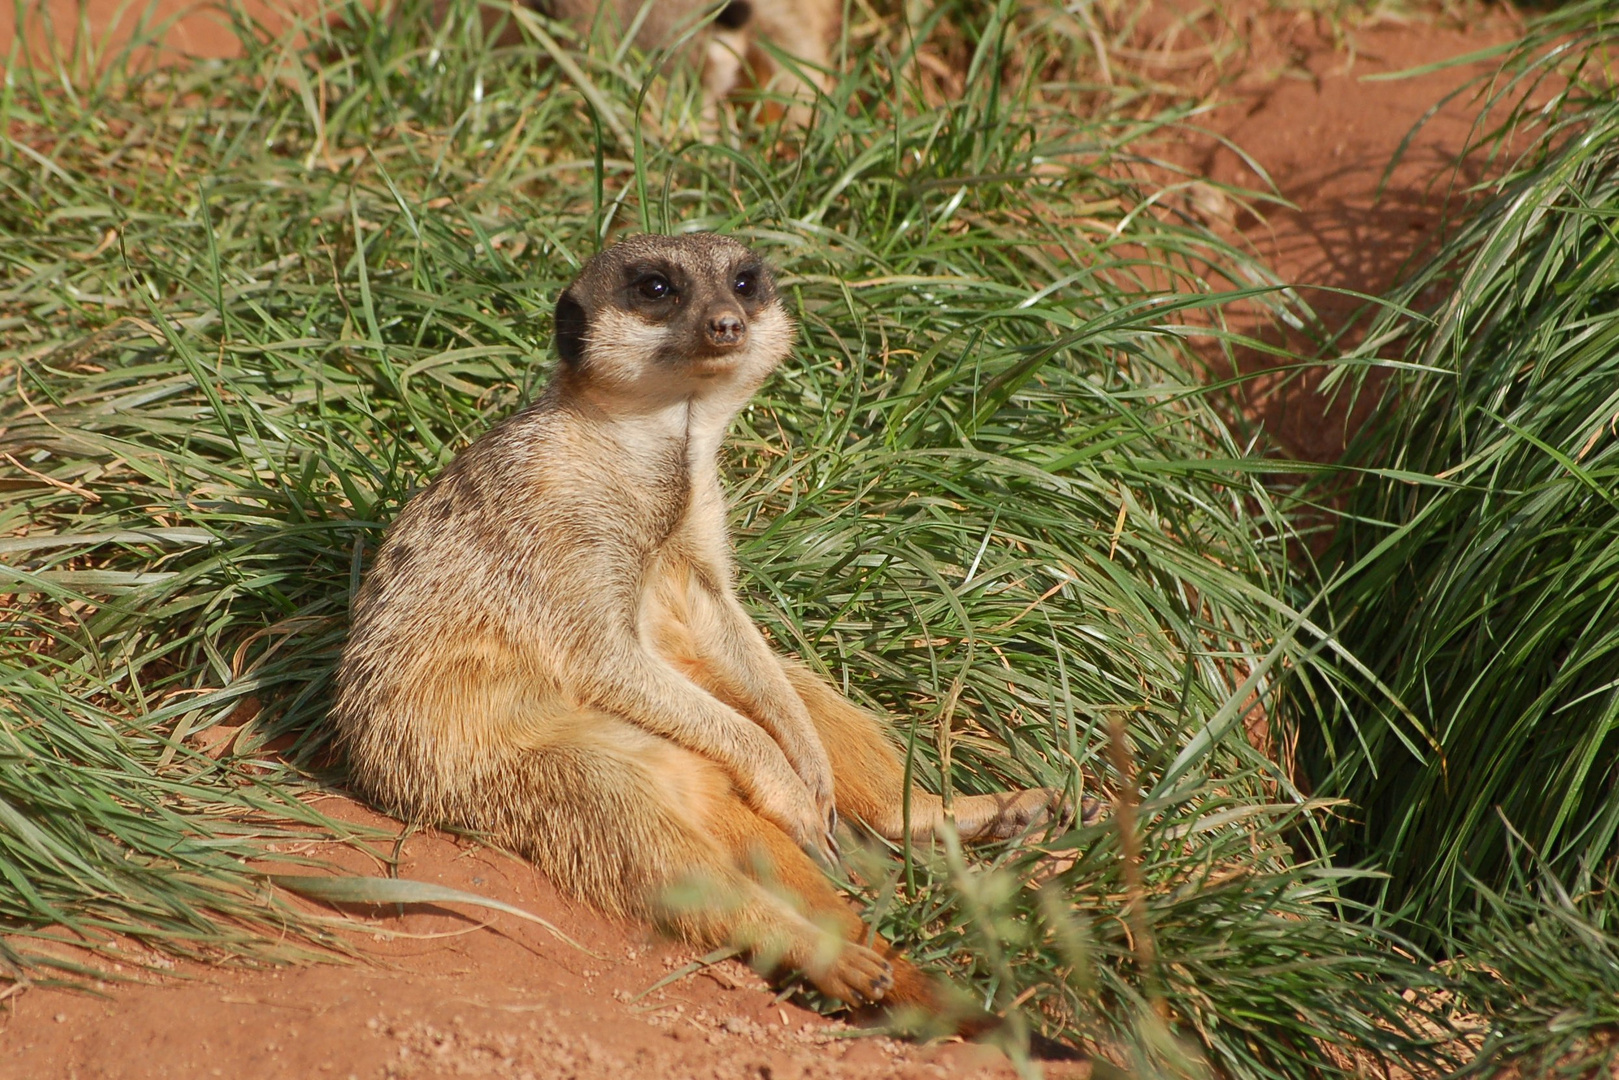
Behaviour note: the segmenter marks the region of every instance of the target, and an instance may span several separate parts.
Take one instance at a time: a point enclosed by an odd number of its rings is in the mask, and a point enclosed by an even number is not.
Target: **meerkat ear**
[[[563,362],[570,366],[577,366],[584,357],[587,319],[584,309],[568,290],[558,298],[554,316],[555,343],[558,354]]]

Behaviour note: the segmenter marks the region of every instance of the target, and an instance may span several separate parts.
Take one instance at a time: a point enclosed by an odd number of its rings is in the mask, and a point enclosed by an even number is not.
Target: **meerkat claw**
[[[1099,800],[1088,796],[1081,798],[1078,820],[1082,825],[1092,825],[1099,821],[1103,815],[1104,804]]]

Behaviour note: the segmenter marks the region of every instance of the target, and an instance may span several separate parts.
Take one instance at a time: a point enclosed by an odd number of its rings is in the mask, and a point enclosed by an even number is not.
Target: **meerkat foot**
[[[1040,825],[1061,814],[1064,806],[1064,794],[1060,789],[1046,788],[1034,788],[1015,793],[991,826],[990,835],[997,839],[1005,839],[1019,834],[1032,827]]]
[[[957,829],[963,840],[992,840],[1007,839],[1062,815],[1065,809],[1063,791],[1053,788],[1033,788],[1011,792],[958,798],[953,808]]]
[[[822,993],[855,1006],[879,1003],[894,986],[894,974],[892,964],[876,951],[859,944],[846,942],[841,947],[836,958],[823,967],[805,966],[806,974]]]
[[[1098,822],[1102,817],[1104,810],[1104,805],[1102,801],[1091,797],[1086,796],[1081,798],[1080,808],[1078,817],[1081,824],[1088,825]]]

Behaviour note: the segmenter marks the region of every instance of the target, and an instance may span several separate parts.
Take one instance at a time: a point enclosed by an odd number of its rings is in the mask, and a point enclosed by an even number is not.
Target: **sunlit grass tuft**
[[[1611,4],[1571,4],[1542,18],[1497,76],[1476,154],[1494,156],[1501,177],[1477,192],[1476,208],[1434,258],[1391,295],[1359,348],[1332,377],[1381,396],[1377,416],[1352,443],[1346,463],[1366,471],[1341,504],[1342,525],[1327,561],[1341,575],[1333,597],[1342,642],[1370,667],[1360,689],[1323,729],[1304,727],[1299,756],[1322,794],[1346,796],[1355,806],[1331,833],[1346,860],[1365,859],[1389,875],[1363,895],[1381,920],[1451,955],[1462,997],[1490,1026],[1476,1069],[1495,1069],[1504,1054],[1527,1076],[1553,1068],[1587,1075],[1612,1070],[1615,911],[1610,890],[1619,861],[1619,287],[1619,116]]]
[[[1504,94],[1584,57],[1566,91],[1537,115],[1552,122],[1433,261],[1403,285],[1341,372],[1385,370],[1380,417],[1356,438],[1348,462],[1377,470],[1352,492],[1332,559],[1350,570],[1336,597],[1345,643],[1367,663],[1406,710],[1387,709],[1383,725],[1345,711],[1321,748],[1322,783],[1363,808],[1352,834],[1358,852],[1376,855],[1389,872],[1388,903],[1443,930],[1452,914],[1468,907],[1472,878],[1503,888],[1513,871],[1509,840],[1514,830],[1559,874],[1608,875],[1619,844],[1619,534],[1619,249],[1613,224],[1619,209],[1619,103],[1602,58],[1617,39],[1601,5],[1574,5],[1549,20],[1506,71],[1520,73]],[[1521,109],[1510,112],[1487,146],[1534,119]]]

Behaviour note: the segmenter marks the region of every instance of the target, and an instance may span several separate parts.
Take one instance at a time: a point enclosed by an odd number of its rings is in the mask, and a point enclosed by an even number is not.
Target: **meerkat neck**
[[[701,474],[717,474],[717,461],[719,448],[743,402],[733,402],[693,396],[687,403],[687,436],[689,461],[694,476]]]
[[[587,420],[593,429],[608,439],[627,459],[637,461],[664,459],[676,446],[682,452],[693,480],[717,477],[719,447],[740,406],[706,396],[693,396],[654,406],[645,404],[630,408],[609,394],[596,395],[574,394],[565,399],[570,410]]]

